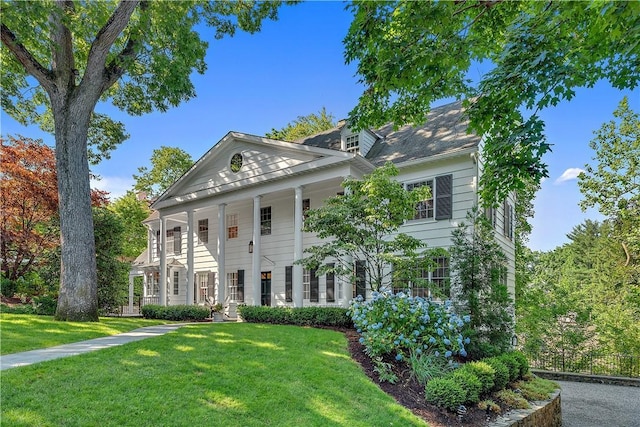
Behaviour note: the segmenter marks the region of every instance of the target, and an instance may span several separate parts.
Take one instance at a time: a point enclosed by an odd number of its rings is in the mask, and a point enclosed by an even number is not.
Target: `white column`
[[[187,228],[186,232],[187,240],[187,272],[186,270],[187,278],[186,304],[191,306],[194,302],[194,242],[197,235],[197,231],[194,226],[194,214],[193,210],[187,210]]]
[[[295,187],[294,212],[294,260],[292,280],[293,280],[293,297],[294,307],[303,307],[303,286],[302,282],[303,278],[303,269],[302,265],[295,263],[303,258],[302,213],[302,194],[303,186]]]
[[[143,289],[142,296],[145,297],[149,296],[147,292],[148,282],[148,273],[145,271],[143,275]]]
[[[151,228],[146,228],[147,230],[147,263],[149,263],[150,264],[153,260],[153,256],[152,258],[153,253],[154,237],[153,232]]]
[[[166,306],[167,302],[167,270],[166,247],[166,217],[160,217],[160,251],[159,284],[159,305]]]
[[[339,279],[342,281],[343,291],[343,299],[341,302],[342,306],[348,308],[351,300],[353,299],[353,284],[351,281],[350,276],[344,276]],[[353,260],[351,256],[345,256],[344,258],[348,268],[354,269]]]
[[[253,305],[261,305],[261,247],[260,243],[261,239],[261,217],[260,213],[261,205],[261,196],[255,196],[253,200],[253,255],[252,259],[253,289],[252,296],[253,294]]]
[[[133,313],[133,309],[134,289],[134,277],[133,275],[129,275],[129,288],[128,303],[129,309],[128,313],[131,314]]]
[[[217,302],[224,303],[225,299],[226,281],[225,258],[226,228],[226,204],[218,204],[218,236],[217,245],[218,285]]]

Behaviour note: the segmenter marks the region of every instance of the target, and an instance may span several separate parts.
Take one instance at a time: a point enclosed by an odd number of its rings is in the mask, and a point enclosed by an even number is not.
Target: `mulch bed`
[[[476,407],[468,407],[465,415],[460,416],[426,402],[425,398],[424,387],[411,377],[410,370],[404,362],[397,362],[393,360],[388,360],[393,366],[394,373],[398,376],[398,381],[394,384],[387,382],[379,382],[378,375],[374,370],[374,365],[370,358],[365,354],[363,345],[359,341],[360,336],[354,329],[342,330],[348,340],[351,357],[360,364],[365,374],[385,392],[395,398],[397,402],[410,410],[416,415],[422,418],[432,427],[451,427],[458,426],[477,427],[486,426],[492,420],[496,418],[496,414],[487,414],[487,412]]]

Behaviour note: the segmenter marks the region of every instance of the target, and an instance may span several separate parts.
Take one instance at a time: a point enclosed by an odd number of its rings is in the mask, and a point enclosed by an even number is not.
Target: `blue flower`
[[[451,351],[446,351],[445,353],[445,357],[447,358],[451,357],[452,353]]]
[[[463,347],[460,351],[460,355],[463,357],[466,357],[467,355],[467,353],[465,349]]]
[[[360,343],[363,344],[364,344],[364,340],[365,342],[364,338],[361,337],[359,340]]]
[[[402,354],[398,353],[395,358],[397,361],[401,361],[403,358]]]
[[[441,336],[445,333],[444,332],[441,328],[437,328],[437,333],[440,337]]]
[[[434,355],[437,357],[441,356],[440,355],[439,351],[435,351]]]
[[[468,323],[469,321],[470,323],[470,315],[464,315],[463,317],[463,321]]]
[[[436,340],[432,335],[429,339],[429,343],[433,344],[437,341]]]
[[[464,339],[464,343],[467,344],[471,343],[470,342],[470,338],[468,337]]]
[[[448,339],[446,337],[443,341],[445,345],[450,345],[451,343],[452,342]]]

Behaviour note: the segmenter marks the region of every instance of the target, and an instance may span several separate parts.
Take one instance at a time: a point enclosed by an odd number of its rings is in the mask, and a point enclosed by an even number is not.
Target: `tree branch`
[[[25,46],[18,42],[14,33],[3,23],[1,25],[1,38],[2,42],[9,50],[23,67],[28,74],[32,75],[47,92],[49,92],[54,88],[53,73],[49,70],[42,66],[28,50]]]
[[[75,61],[73,53],[72,33],[64,22],[64,15],[68,12],[73,12],[75,9],[73,2],[69,0],[59,0],[55,2],[58,10],[53,10],[49,17],[50,23],[52,24],[51,35],[52,44],[51,48],[52,52],[52,70],[58,84],[59,89],[71,87],[75,86],[75,76],[73,70],[75,67]]]
[[[107,57],[110,49],[117,38],[128,24],[132,14],[140,2],[139,0],[130,1],[122,0],[107,22],[98,32],[91,46],[88,57],[86,70],[81,85],[93,86],[104,89],[104,83],[111,79],[104,72]]]

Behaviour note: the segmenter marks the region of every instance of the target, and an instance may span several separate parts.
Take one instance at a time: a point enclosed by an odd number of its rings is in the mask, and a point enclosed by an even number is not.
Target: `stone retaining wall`
[[[562,427],[561,400],[560,390],[556,390],[548,401],[539,401],[531,402],[531,407],[528,409],[518,410],[514,410],[498,417],[489,427]]]
[[[640,378],[619,377],[598,375],[561,372],[531,369],[531,372],[540,377],[552,380],[583,382],[602,384],[621,385],[625,386],[640,387]]]

